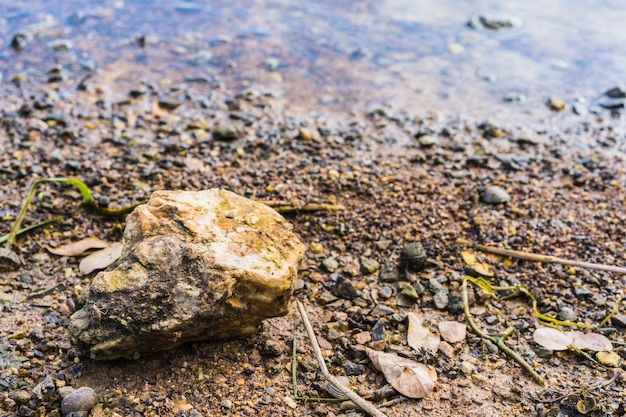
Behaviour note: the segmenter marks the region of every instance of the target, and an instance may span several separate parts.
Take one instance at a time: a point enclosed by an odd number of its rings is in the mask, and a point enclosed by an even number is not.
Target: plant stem
[[[516,258],[531,261],[546,263],[553,263],[584,268],[589,269],[626,274],[626,268],[588,262],[569,260],[547,255],[529,253],[508,249],[503,249],[477,244],[473,244],[472,247],[480,251],[488,253]]]
[[[504,353],[519,364],[536,382],[543,386],[546,384],[544,379],[515,351],[506,345],[503,338],[511,334],[509,333],[505,333],[504,337],[497,337],[489,336],[477,327],[472,318],[469,311],[469,304],[467,290],[467,279],[464,279],[462,285],[463,310],[467,321],[473,331],[476,335],[493,343]]]

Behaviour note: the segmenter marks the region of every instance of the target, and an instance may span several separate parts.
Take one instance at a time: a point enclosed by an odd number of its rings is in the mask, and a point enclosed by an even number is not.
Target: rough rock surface
[[[299,261],[304,252],[304,246],[291,231],[291,225],[280,215],[265,205],[224,190],[213,189],[202,191],[156,191],[146,205],[139,206],[128,216],[122,257],[107,270],[98,274],[91,283],[85,305],[70,317],[70,333],[78,350],[96,359],[111,359],[171,348],[192,341],[215,340],[249,336],[255,332],[263,319],[286,314]]]

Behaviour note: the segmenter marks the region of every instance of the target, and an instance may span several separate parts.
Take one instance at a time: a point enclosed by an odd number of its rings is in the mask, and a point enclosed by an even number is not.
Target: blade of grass
[[[16,236],[17,236],[35,229],[41,227],[54,223],[63,219],[65,217],[61,216],[56,216],[56,217],[44,221],[24,228],[18,230],[16,234]],[[9,235],[5,235],[0,237],[0,244],[6,242],[8,239]]]
[[[94,200],[88,187],[83,181],[72,178],[59,177],[55,178],[45,178],[36,180],[31,187],[5,241],[8,249],[15,243],[16,236],[20,233],[20,227],[36,191],[37,187],[44,183],[54,182],[67,184],[75,186],[79,191],[83,199],[83,203],[96,211],[97,214],[108,216],[121,216],[129,213],[137,206],[144,203],[139,203],[131,206],[118,209],[100,208]]]

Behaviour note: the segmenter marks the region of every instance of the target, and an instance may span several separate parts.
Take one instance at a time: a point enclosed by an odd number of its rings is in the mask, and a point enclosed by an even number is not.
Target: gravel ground
[[[110,85],[105,73],[90,79],[83,90],[5,86],[0,125],[0,233],[6,235],[34,178],[71,176],[86,181],[101,206],[120,207],[144,201],[154,190],[224,188],[254,199],[292,204],[329,203],[346,206],[342,211],[295,212],[286,215],[308,247],[294,295],[305,303],[332,374],[348,376],[353,390],[371,398],[388,416],[486,416],[577,415],[576,402],[588,387],[596,404],[595,415],[625,415],[624,374],[603,386],[619,369],[604,369],[574,352],[547,352],[531,340],[536,324],[528,298],[490,298],[470,288],[470,311],[481,328],[497,334],[512,325],[517,331],[506,340],[549,382],[546,388],[537,384],[512,361],[472,333],[445,353],[413,352],[406,342],[408,312],[422,313],[433,330],[443,320],[465,321],[459,291],[463,276],[476,273],[461,260],[461,240],[617,266],[625,263],[626,146],[622,120],[597,118],[562,127],[550,120],[534,128],[431,114],[409,114],[386,106],[342,118],[290,112],[286,102],[270,92],[251,89],[235,93],[205,82],[143,83],[124,91]],[[119,242],[124,228],[124,219],[100,217],[81,206],[79,193],[68,186],[46,185],[39,190],[23,225],[63,215],[62,221],[19,237],[13,249],[25,260],[19,270],[0,274],[0,415],[60,416],[59,388],[89,386],[97,392],[98,404],[91,415],[130,416],[315,416],[362,415],[339,404],[294,400],[291,381],[291,346],[296,338],[299,395],[324,398],[323,381],[294,304],[288,316],[269,320],[251,339],[214,343],[197,343],[133,360],[98,362],[76,356],[67,332],[68,317],[78,306],[91,277],[78,273],[78,259],[50,255],[45,249],[89,236]],[[615,308],[617,312],[602,330],[614,341],[615,351],[625,359],[624,275],[549,264],[481,257],[495,272],[494,285],[525,285],[537,299],[540,312],[597,326]],[[432,363],[440,376],[434,394],[422,400],[403,399],[389,388],[363,352],[366,345]],[[399,254],[409,243],[421,243],[431,261],[423,271],[409,273],[399,267]],[[482,195],[490,186],[498,186],[506,202],[486,203]]]

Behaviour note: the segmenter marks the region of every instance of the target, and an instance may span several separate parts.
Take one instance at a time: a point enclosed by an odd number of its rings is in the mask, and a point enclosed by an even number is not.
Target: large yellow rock
[[[304,246],[292,232],[292,227],[284,218],[267,206],[224,190],[212,189],[203,191],[159,191],[154,193],[147,204],[138,207],[128,216],[122,258],[105,271],[98,274],[91,283],[86,304],[70,317],[70,334],[79,351],[96,359],[110,359],[136,356],[141,353],[169,349],[190,341],[219,340],[253,335],[263,319],[286,314],[299,261],[304,252]]]

